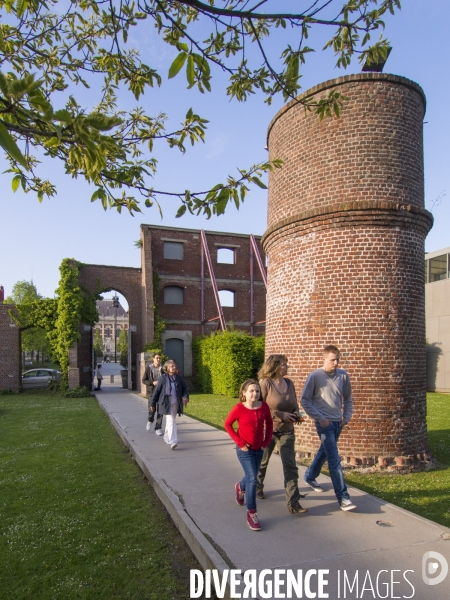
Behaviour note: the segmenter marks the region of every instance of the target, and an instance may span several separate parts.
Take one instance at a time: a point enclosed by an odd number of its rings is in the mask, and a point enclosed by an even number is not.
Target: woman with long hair
[[[235,501],[240,506],[247,505],[247,524],[253,532],[261,530],[256,508],[256,478],[263,454],[263,450],[270,442],[272,435],[272,419],[268,405],[260,401],[260,387],[257,381],[253,379],[248,379],[241,386],[239,394],[239,403],[233,407],[225,421],[225,429],[236,444],[237,456],[244,472],[243,480],[235,484]],[[237,422],[238,426],[236,432],[232,425]]]
[[[299,409],[294,385],[292,381],[286,377],[288,366],[288,361],[286,355],[274,354],[268,357],[263,364],[258,374],[261,391],[261,397],[267,404],[270,409],[273,420],[273,433],[272,438],[263,455],[257,478],[257,498],[265,500],[264,487],[264,480],[272,452],[276,445],[283,465],[285,491],[288,511],[292,514],[306,513],[308,509],[301,507],[300,498],[305,497],[300,494],[298,486],[298,470],[295,459],[295,444],[294,423],[301,422],[298,411]]]
[[[179,375],[177,366],[175,360],[167,360],[163,366],[163,372],[159,378],[151,399],[150,411],[154,413],[158,404],[158,415],[166,415],[166,423],[164,435],[164,440],[174,451],[178,445],[176,418],[177,414],[182,416],[184,407],[189,402],[189,396],[186,384],[183,378]]]

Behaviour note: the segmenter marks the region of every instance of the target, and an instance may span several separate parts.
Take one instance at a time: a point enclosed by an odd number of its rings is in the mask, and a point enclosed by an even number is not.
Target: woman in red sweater
[[[257,531],[261,529],[256,510],[256,496],[257,474],[260,466],[264,448],[268,446],[272,438],[273,422],[270,410],[265,402],[260,401],[261,390],[258,381],[249,378],[241,386],[239,394],[240,403],[234,406],[224,423],[226,431],[235,442],[237,455],[244,472],[243,480],[235,484],[235,498],[238,505],[243,506],[246,499],[247,509],[247,522],[251,530]],[[239,423],[237,431],[232,428],[235,422]]]

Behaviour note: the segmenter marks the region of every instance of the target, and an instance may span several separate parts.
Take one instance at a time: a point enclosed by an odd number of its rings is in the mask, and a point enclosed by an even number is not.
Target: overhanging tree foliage
[[[177,53],[168,73],[169,79],[185,69],[188,86],[204,92],[211,90],[212,66],[229,75],[228,96],[242,102],[258,89],[270,104],[275,95],[282,94],[285,100],[295,97],[300,89],[301,68],[312,49],[306,44],[311,30],[319,27],[331,30],[327,47],[334,49],[339,67],[347,67],[355,53],[361,60],[375,62],[386,57],[389,42],[381,37],[372,45],[371,34],[384,28],[383,15],[400,7],[400,0],[257,0],[253,3],[246,0],[75,0],[68,2],[53,0],[0,0],[0,144],[11,164],[12,188],[36,192],[39,200],[57,193],[53,182],[39,178],[39,162],[43,154],[61,160],[69,177],[82,177],[96,186],[91,201],[100,200],[104,207],[127,208],[131,214],[139,210],[139,198],[149,207],[165,196],[177,196],[181,203],[177,216],[188,210],[194,214],[222,214],[230,200],[238,207],[248,193],[250,184],[266,187],[260,178],[263,173],[281,166],[280,161],[265,162],[246,168],[206,191],[157,190],[150,184],[158,166],[154,153],[155,141],[164,140],[184,153],[186,144],[204,141],[207,121],[190,109],[178,128],[168,132],[166,114],[150,115],[139,105],[130,109],[119,95],[126,88],[138,101],[147,89],[161,85],[164,75],[142,61],[134,46],[127,42],[132,29],[140,24],[155,27],[162,43],[173,46]],[[320,116],[338,114],[344,98],[332,90],[326,98],[301,100],[305,107]],[[286,46],[274,48],[267,41],[276,28],[286,30]],[[103,88],[96,99],[91,91],[87,107],[77,86],[98,86],[99,79]]]

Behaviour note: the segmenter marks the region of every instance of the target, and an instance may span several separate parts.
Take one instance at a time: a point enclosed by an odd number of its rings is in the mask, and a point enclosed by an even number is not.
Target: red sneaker
[[[261,526],[257,515],[256,509],[252,509],[247,511],[247,522],[251,530],[256,531],[257,531],[261,530]]]
[[[245,501],[245,492],[240,489],[240,484],[239,482],[235,484],[235,496],[236,502],[239,506],[243,506]]]

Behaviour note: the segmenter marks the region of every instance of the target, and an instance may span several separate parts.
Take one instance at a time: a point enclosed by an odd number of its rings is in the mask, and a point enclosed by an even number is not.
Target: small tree
[[[96,357],[103,356],[104,348],[104,344],[103,344],[99,329],[95,329],[94,340],[94,352]]]
[[[128,339],[127,330],[123,329],[120,332],[119,337],[117,343],[117,351],[120,352],[120,364],[124,369],[128,368]]]

